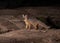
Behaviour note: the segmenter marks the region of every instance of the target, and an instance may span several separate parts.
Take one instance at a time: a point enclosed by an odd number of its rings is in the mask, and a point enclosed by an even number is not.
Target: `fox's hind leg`
[[[40,27],[37,26],[40,24],[38,24],[34,26],[36,30]]]

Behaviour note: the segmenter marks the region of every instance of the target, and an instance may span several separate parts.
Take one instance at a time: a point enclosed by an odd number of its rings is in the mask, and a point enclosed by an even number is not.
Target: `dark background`
[[[59,6],[60,5],[60,1],[56,1],[56,0],[55,1],[51,0],[45,1],[41,0],[43,1],[39,0],[41,1],[37,0],[0,0],[0,8],[13,8],[22,7],[26,7],[27,6],[28,7],[33,6],[31,7],[43,6]]]

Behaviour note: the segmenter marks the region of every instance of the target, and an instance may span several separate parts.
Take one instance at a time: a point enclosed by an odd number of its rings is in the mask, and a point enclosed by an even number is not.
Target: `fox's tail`
[[[47,26],[45,23],[41,22],[38,24],[42,27],[49,29],[50,27],[51,26]]]
[[[50,26],[47,26],[47,29],[50,29]]]

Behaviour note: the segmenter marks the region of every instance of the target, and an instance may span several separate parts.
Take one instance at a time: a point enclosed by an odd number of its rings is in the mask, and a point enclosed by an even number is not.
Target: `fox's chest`
[[[28,25],[29,24],[32,24],[27,20],[23,20],[26,22],[24,23]]]

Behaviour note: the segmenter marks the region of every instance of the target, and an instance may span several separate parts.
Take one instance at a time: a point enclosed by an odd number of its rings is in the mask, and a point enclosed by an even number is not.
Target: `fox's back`
[[[38,24],[43,27],[48,28],[50,27],[48,26],[43,22],[39,20],[35,19],[29,19],[29,22],[33,25],[37,25]]]
[[[39,22],[37,19],[29,19],[29,21],[32,25],[36,25],[40,23]]]

